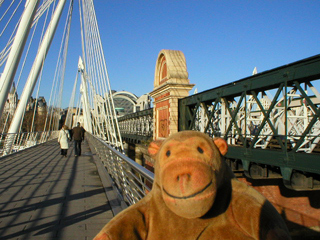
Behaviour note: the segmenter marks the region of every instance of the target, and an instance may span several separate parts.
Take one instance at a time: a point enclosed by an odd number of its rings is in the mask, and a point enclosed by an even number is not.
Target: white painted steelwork
[[[152,137],[153,131],[153,117],[150,115],[145,115],[141,116],[138,116],[119,121],[119,124],[120,130],[122,134],[135,135],[147,137]]]
[[[28,101],[32,93],[34,88],[42,66],[44,60],[46,56],[52,40],[58,23],[66,0],[60,0],[58,4],[52,19],[48,27],[40,47],[38,53],[34,62],[26,83],[18,105],[8,132],[9,133],[17,133],[19,128],[23,113],[25,110]]]
[[[111,90],[110,83],[103,50],[97,21],[95,13],[94,5],[92,0],[82,0],[80,5],[80,19],[81,27],[82,49],[83,53],[82,54],[83,64],[85,71],[82,75],[87,82],[82,81],[82,91],[87,91],[87,99],[82,100],[84,112],[87,111],[84,114],[91,117],[91,124],[92,132],[106,141],[106,142],[115,147],[123,150],[123,145],[119,128]]]
[[[239,142],[240,138],[246,139],[250,142],[255,140],[254,147],[264,149],[271,147],[274,137],[281,137],[287,135],[291,149],[295,147],[298,140],[305,132],[310,123],[314,114],[312,107],[308,104],[304,95],[295,88],[286,91],[282,89],[283,94],[277,97],[268,92],[261,92],[258,96],[248,95],[236,98],[231,101],[223,99],[219,102],[208,106],[201,105],[197,110],[194,130],[205,132],[213,136],[225,136],[228,132],[227,140],[229,144],[235,145]],[[305,134],[304,142],[298,147],[296,151],[310,153],[314,150],[320,140],[320,120],[318,119],[309,132]],[[308,95],[314,105],[320,106],[320,95],[312,83],[308,83],[305,87],[304,94]],[[233,113],[237,114],[234,116],[236,124],[230,125]],[[272,101],[276,101],[275,107],[271,110],[270,107]],[[265,119],[264,112],[269,112],[268,122]],[[258,136],[257,133],[259,128],[262,128]],[[286,114],[288,121],[284,122]],[[209,116],[212,116],[209,124]]]
[[[122,153],[109,146],[106,142],[88,133],[87,139],[91,148],[94,148],[108,173],[111,178],[114,182],[117,188],[123,199],[128,205],[132,205],[140,200],[150,191],[150,187],[153,182],[154,178],[154,174],[131,159],[126,156]],[[149,185],[146,183],[149,182]]]
[[[89,101],[88,96],[87,81],[87,77],[84,65],[82,60],[80,56],[78,66],[78,70],[81,74],[81,81],[80,88],[81,100],[83,108],[84,123],[84,127],[88,132],[92,133],[92,126]]]
[[[8,97],[8,94],[11,88],[20,59],[27,39],[33,19],[40,1],[38,0],[33,1],[27,1],[24,12],[23,12],[19,26],[15,37],[3,72],[0,79],[0,117],[1,117],[4,107]]]
[[[0,134],[0,147],[0,156],[2,156],[14,153],[46,142],[51,140],[57,138],[59,133],[58,131],[46,131],[44,132],[26,132],[15,134]],[[13,142],[10,145],[5,143],[8,139]],[[10,147],[11,148],[6,148],[6,147]],[[10,137],[7,136],[10,135]]]
[[[30,72],[19,102],[11,123],[10,127],[8,131],[9,134],[14,134],[18,133],[22,119],[23,115],[30,97],[32,93],[36,83],[45,59],[49,48],[55,33],[63,8],[65,4],[66,0],[60,0],[58,4],[48,27],[44,36],[36,57]],[[12,135],[8,135],[9,139],[6,140],[6,144],[9,144],[4,148],[9,149],[11,148],[9,145],[12,144],[13,138],[12,140]]]

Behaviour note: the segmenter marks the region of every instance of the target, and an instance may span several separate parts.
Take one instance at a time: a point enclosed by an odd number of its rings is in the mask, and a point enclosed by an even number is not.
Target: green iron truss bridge
[[[320,137],[320,95],[318,91],[320,83],[320,54],[312,57],[258,74],[179,100],[179,130],[196,130],[204,132],[214,137],[221,137],[228,141],[230,147],[226,156],[227,161],[234,171],[243,170],[247,176],[255,179],[274,178],[282,177],[286,187],[297,190],[320,190],[320,147],[319,143]]]
[[[287,188],[298,190],[320,190],[320,94],[317,89],[320,89],[320,54],[312,57],[305,59],[230,83],[179,100],[179,131],[186,130],[195,130],[203,132],[213,137],[222,137],[228,142],[229,148],[226,159],[233,171],[244,171],[247,177],[257,179],[282,178]],[[135,113],[119,118],[119,124],[122,137],[126,142],[137,143],[152,139],[153,127],[153,109]]]

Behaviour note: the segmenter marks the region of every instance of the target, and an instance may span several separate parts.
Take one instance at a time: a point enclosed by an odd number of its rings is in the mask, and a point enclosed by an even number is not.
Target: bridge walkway
[[[118,208],[115,199],[109,199],[116,195],[110,182],[105,179],[101,181],[96,164],[97,156],[91,151],[87,142],[82,142],[82,156],[74,157],[73,144],[71,141],[67,159],[60,155],[60,147],[55,139],[46,143],[5,157],[0,160],[0,240],[13,239],[20,240],[69,239],[85,240],[92,239],[98,232],[116,213]]]

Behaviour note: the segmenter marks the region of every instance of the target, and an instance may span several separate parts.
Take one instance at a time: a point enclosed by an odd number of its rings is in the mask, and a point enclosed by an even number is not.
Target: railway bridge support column
[[[158,139],[165,138],[174,133],[178,132],[178,99],[186,97],[189,95],[189,91],[194,87],[194,84],[190,84],[188,77],[185,55],[180,51],[174,50],[161,50],[159,54],[156,62],[154,82],[154,90],[149,94],[154,100],[153,117],[154,115],[153,139]]]
[[[161,50],[156,61],[154,81],[154,88],[150,95],[154,99],[153,116],[153,140],[159,139],[163,139],[174,133],[178,132],[178,99],[189,96],[189,91],[195,86],[189,82],[185,56],[181,51],[173,50]],[[147,144],[144,146],[139,144],[139,153],[135,155],[142,157],[141,158],[144,166],[151,171],[153,171],[154,162],[149,156],[147,149]]]

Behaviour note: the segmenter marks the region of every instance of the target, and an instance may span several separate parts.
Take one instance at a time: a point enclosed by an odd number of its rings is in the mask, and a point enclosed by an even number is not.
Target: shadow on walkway
[[[5,157],[0,159],[0,239],[30,239],[34,240],[41,239],[92,239],[107,222],[114,216],[108,200],[106,197],[92,154],[87,143],[82,143],[82,156],[74,157],[72,142],[70,145],[67,159],[60,155],[60,148],[56,140]]]

